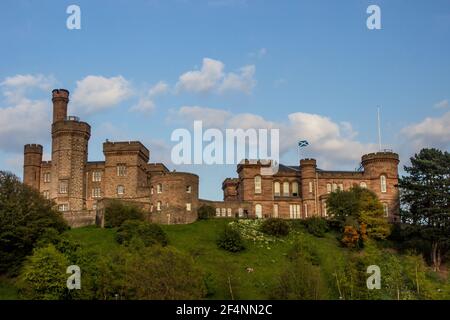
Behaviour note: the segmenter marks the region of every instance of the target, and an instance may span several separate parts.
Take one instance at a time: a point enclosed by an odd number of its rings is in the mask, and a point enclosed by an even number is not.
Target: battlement
[[[314,166],[315,168],[316,164],[316,160],[311,158],[304,158],[306,159],[301,159],[300,161],[300,165],[301,167],[310,166]]]
[[[37,153],[42,154],[43,152],[43,146],[39,144],[26,144],[24,147],[24,153]]]
[[[384,152],[380,152],[370,153],[362,156],[362,164],[363,166],[368,163],[374,161],[393,161],[399,163],[399,155],[396,153],[389,151],[382,151]]]
[[[113,142],[107,141],[103,143],[103,150],[104,154],[111,153],[122,153],[129,152],[138,153],[148,161],[150,153],[149,151],[141,142],[137,141],[125,141]]]
[[[56,122],[52,124],[52,135],[65,132],[78,132],[81,134],[85,134],[89,136],[90,136],[90,132],[91,128],[89,124],[85,122],[79,121],[78,117],[77,119],[73,119],[60,121]],[[69,119],[70,117],[65,118]]]
[[[66,89],[56,89],[52,90],[52,99],[67,99],[68,101],[69,95],[69,91]]]
[[[235,186],[239,183],[239,179],[237,178],[227,178],[223,181],[222,185],[222,189],[224,189],[228,186]]]

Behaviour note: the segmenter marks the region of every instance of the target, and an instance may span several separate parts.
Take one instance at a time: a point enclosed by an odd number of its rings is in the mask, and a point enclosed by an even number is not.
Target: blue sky
[[[170,163],[171,133],[176,128],[191,128],[193,120],[202,120],[213,128],[280,128],[282,162],[294,164],[298,161],[295,141],[306,138],[312,144],[304,150],[305,156],[317,157],[319,167],[334,169],[355,169],[362,153],[377,150],[376,106],[381,105],[383,147],[400,152],[403,165],[409,156],[423,147],[437,147],[448,150],[450,145],[450,3],[446,0],[424,1],[391,0],[305,1],[198,0],[106,1],[35,1],[5,0],[0,2],[0,168],[10,170],[21,176],[23,143],[42,143],[47,157],[50,151],[51,88],[68,88],[71,93],[70,114],[78,115],[93,126],[89,148],[89,160],[103,160],[101,144],[104,140],[141,140],[151,151],[151,161],[164,161],[169,168],[199,173],[201,181],[200,194],[204,198],[221,199],[221,180],[235,174],[235,165],[217,166],[188,165],[177,167]],[[381,8],[382,30],[370,30],[366,28],[367,6],[375,4]],[[81,30],[68,30],[66,9],[71,3],[81,7]]]

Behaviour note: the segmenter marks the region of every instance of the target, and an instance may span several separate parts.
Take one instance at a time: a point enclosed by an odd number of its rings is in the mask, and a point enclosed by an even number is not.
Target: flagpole
[[[378,106],[377,110],[378,126],[378,136],[379,150],[381,153],[381,133],[380,116],[380,107]]]

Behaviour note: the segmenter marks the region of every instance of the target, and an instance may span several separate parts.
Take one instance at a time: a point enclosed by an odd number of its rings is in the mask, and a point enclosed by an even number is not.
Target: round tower
[[[67,117],[67,103],[69,100],[69,92],[64,89],[56,89],[52,91],[53,99],[53,117],[54,121],[52,125],[52,167],[51,171],[52,179],[52,194],[57,195],[56,199],[57,205],[64,205],[64,210],[77,211],[85,209],[86,205],[86,176],[85,176],[88,151],[88,143],[90,136],[90,126],[86,122],[82,122],[76,117]]]
[[[364,169],[364,179],[368,182],[368,186],[378,197],[383,204],[385,209],[385,213],[390,219],[395,221],[398,217],[399,207],[398,176],[398,171],[399,157],[396,153],[388,151],[380,152],[367,154],[362,156],[362,165]]]
[[[60,121],[65,120],[67,116],[67,108],[69,100],[69,91],[65,89],[55,89],[52,91],[53,113],[53,123]]]
[[[302,214],[303,218],[307,218],[315,215],[316,207],[316,165],[316,159],[300,159],[301,181],[301,188],[303,204],[302,210]]]
[[[41,167],[42,161],[43,149],[42,145],[36,144],[28,144],[24,146],[24,147],[23,182],[27,185],[39,191],[40,189],[40,183]]]

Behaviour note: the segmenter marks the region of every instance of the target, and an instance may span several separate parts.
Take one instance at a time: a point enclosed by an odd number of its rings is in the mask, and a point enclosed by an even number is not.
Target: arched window
[[[383,203],[383,206],[384,216],[387,217],[389,216],[389,210],[388,205],[387,203]]]
[[[161,211],[161,203],[162,205],[161,201],[158,201],[157,204],[157,211]]]
[[[117,187],[117,194],[119,195],[123,195],[125,192],[124,186],[120,185]]]
[[[261,176],[255,176],[254,180],[255,188],[255,192],[256,194],[260,194],[261,192]]]
[[[297,182],[293,182],[292,185],[292,196],[296,196],[300,195],[298,193],[298,187],[299,187]]]
[[[381,175],[380,178],[381,191],[382,193],[386,193],[387,191],[386,177],[385,175]]]
[[[160,193],[162,193],[162,184],[157,184],[157,191],[158,195]]]
[[[327,189],[327,193],[331,193],[332,191],[332,187],[331,183],[327,183],[327,187],[326,185]]]
[[[338,187],[336,183],[333,183],[332,187],[332,191],[335,192],[336,191]]]
[[[361,188],[367,188],[367,186],[366,182],[361,182],[360,185]]]
[[[289,196],[289,182],[284,182],[283,185],[283,196]]]
[[[280,188],[281,190],[280,186],[280,182],[276,181],[275,183],[274,181],[274,196],[280,196],[281,193]]]
[[[260,204],[256,204],[255,207],[255,214],[257,218],[262,218],[262,206]]]
[[[154,194],[154,188],[155,187],[151,186],[151,194]]]

